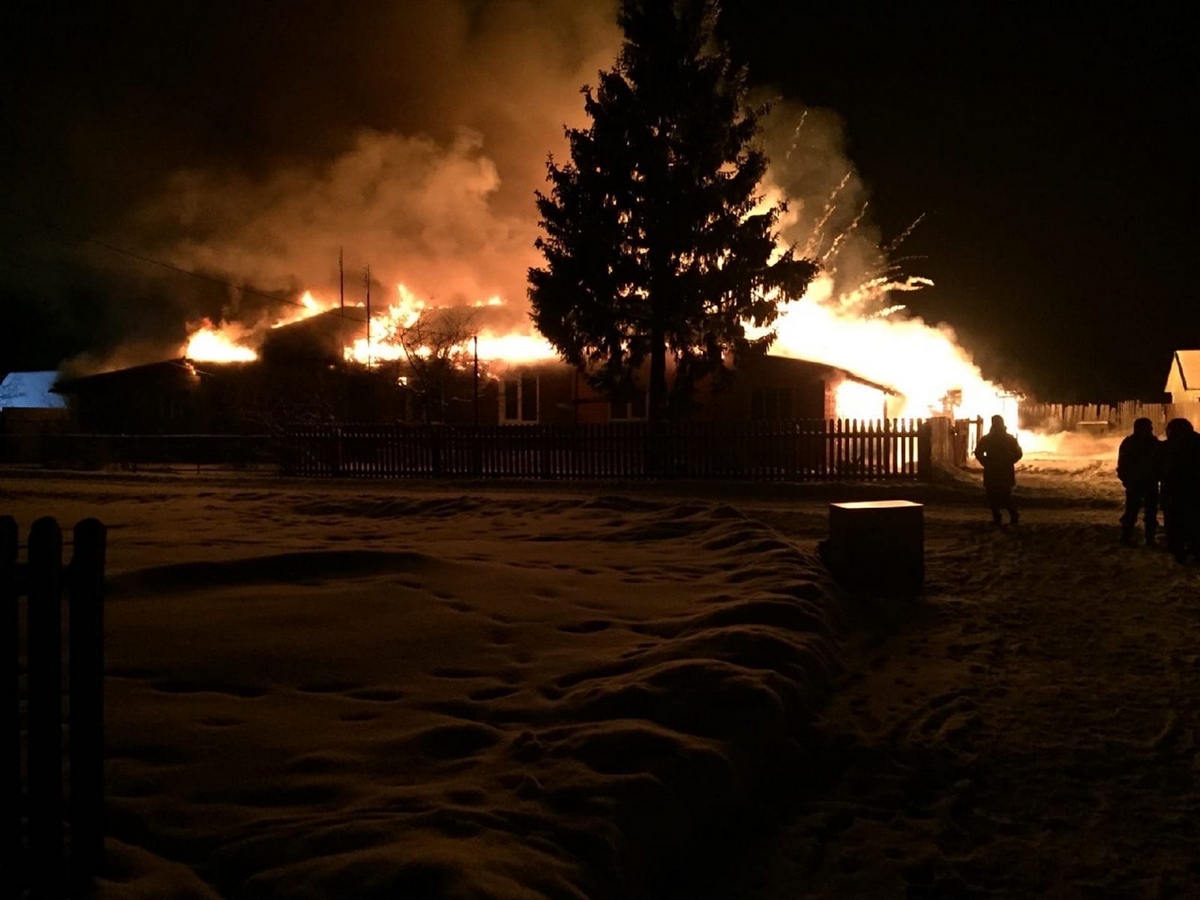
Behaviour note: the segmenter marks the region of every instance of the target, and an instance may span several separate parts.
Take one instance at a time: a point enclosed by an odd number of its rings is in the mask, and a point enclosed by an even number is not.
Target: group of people
[[[1181,563],[1194,559],[1200,562],[1200,437],[1189,420],[1177,417],[1166,424],[1164,441],[1155,436],[1151,419],[1139,418],[1134,422],[1133,432],[1122,440],[1118,452],[1117,475],[1125,490],[1125,508],[1121,520],[1121,543],[1135,544],[1139,513],[1142,519],[1145,545],[1154,547],[1158,528],[1158,511],[1161,507],[1167,549]]]
[[[1146,546],[1155,546],[1159,527],[1158,514],[1161,508],[1167,549],[1179,562],[1200,561],[1200,435],[1188,419],[1176,417],[1166,424],[1164,441],[1155,436],[1152,422],[1148,417],[1135,420],[1132,433],[1123,439],[1118,450],[1117,475],[1125,490],[1125,506],[1121,519],[1121,542],[1128,545],[1137,544],[1137,526],[1140,514],[1143,525],[1143,539]],[[1002,525],[1002,511],[1007,511],[1011,524],[1016,525],[1020,518],[1013,496],[1016,463],[1022,458],[1023,452],[1016,438],[1007,431],[1002,415],[991,419],[991,430],[978,440],[974,455],[983,467],[984,491],[996,525]]]

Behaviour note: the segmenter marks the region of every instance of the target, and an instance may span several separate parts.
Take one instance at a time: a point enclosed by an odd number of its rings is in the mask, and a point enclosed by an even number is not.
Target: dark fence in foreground
[[[103,865],[104,823],[103,605],[106,529],[97,519],[85,519],[74,527],[71,562],[63,565],[63,533],[54,518],[44,517],[33,523],[29,535],[25,562],[19,562],[19,529],[13,517],[0,515],[0,689],[3,708],[0,717],[0,883],[18,897],[27,886],[31,897],[77,896]],[[66,668],[69,722],[64,782],[63,672]],[[66,657],[64,666],[62,632],[64,587],[68,596]]]
[[[805,420],[734,423],[656,423],[640,422],[569,426],[537,425],[501,426],[399,425],[326,427],[287,435],[280,444],[280,468],[287,475],[367,478],[446,477],[557,479],[649,478],[799,480],[917,478],[929,452],[921,450],[927,434],[920,420]]]

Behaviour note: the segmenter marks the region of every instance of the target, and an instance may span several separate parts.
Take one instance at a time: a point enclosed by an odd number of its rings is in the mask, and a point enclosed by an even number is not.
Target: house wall
[[[707,421],[742,421],[780,419],[818,419],[834,417],[836,392],[840,377],[834,369],[806,361],[777,357],[758,357],[737,368],[730,386],[723,388],[710,389],[701,394],[696,418]]]
[[[589,389],[573,369],[563,363],[538,363],[527,365],[509,366],[495,382],[494,420],[504,424],[530,423],[563,425],[589,421],[585,411],[602,399]],[[532,407],[529,398],[530,388],[536,384],[536,405]],[[527,415],[533,408],[537,416],[531,421]],[[516,411],[508,408],[514,401],[515,392]],[[607,406],[603,421],[607,421]]]
[[[69,399],[73,430],[92,433],[143,434],[263,433],[327,423],[445,422],[459,424],[481,423],[598,424],[646,417],[645,396],[632,398],[618,410],[609,397],[595,390],[567,364],[558,361],[511,367],[495,376],[482,373],[477,384],[472,371],[448,373],[438,385],[416,383],[398,362],[369,370],[341,364],[278,360],[274,362],[187,365],[176,360],[75,380],[61,386]],[[751,360],[718,388],[712,380],[700,385],[689,418],[697,422],[836,418],[838,386],[847,379],[842,371],[802,360],[766,357]],[[517,406],[510,409],[511,388],[520,383]],[[864,418],[883,416],[883,392],[878,413]]]
[[[200,377],[181,366],[165,365],[149,371],[127,370],[79,380],[67,395],[72,431],[117,434],[193,433],[208,430],[206,407],[200,394]]]
[[[695,407],[686,417],[695,421],[743,421],[785,419],[832,419],[838,417],[838,389],[848,378],[839,370],[812,362],[779,357],[757,358],[738,369],[728,384],[717,387],[711,380],[700,383],[694,399]],[[505,415],[505,389],[510,390],[519,378],[536,375],[539,395],[537,422],[545,424],[603,424],[613,421],[613,405],[608,397],[589,386],[585,379],[564,363],[548,362],[534,365],[512,367],[501,376],[497,408],[501,422],[509,421]],[[861,418],[876,418],[893,415],[902,400],[854,380],[855,389],[877,396],[877,409],[847,416]],[[627,419],[632,408],[643,409],[645,405],[635,402],[625,406]]]
[[[1177,350],[1172,356],[1165,392],[1171,394],[1171,402],[1175,404],[1192,403],[1200,401],[1200,350]]]
[[[11,462],[38,462],[43,435],[64,433],[70,422],[68,408],[30,408],[8,407],[0,411],[0,459]]]

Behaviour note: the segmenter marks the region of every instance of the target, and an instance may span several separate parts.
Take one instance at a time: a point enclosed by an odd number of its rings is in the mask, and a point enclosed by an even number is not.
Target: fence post
[[[61,609],[62,532],[55,519],[43,516],[32,524],[28,544],[28,744],[28,789],[29,855],[33,896],[57,890],[63,857],[62,814],[63,807]]]
[[[426,426],[431,457],[431,473],[432,477],[437,478],[443,474],[442,457],[441,435],[437,428],[437,426],[431,423],[427,423]]]
[[[16,569],[19,540],[18,525],[12,516],[1,516],[0,521],[0,671],[0,697],[2,701],[0,712],[0,737],[2,741],[0,770],[0,885],[19,885],[18,866],[23,857],[21,831],[21,764],[19,678],[19,614]]]
[[[93,875],[101,871],[103,859],[104,823],[104,578],[106,547],[106,526],[94,517],[77,522],[74,528],[72,558],[69,570],[69,689],[71,866],[74,885],[83,885]]]
[[[917,431],[917,461],[918,477],[923,480],[927,480],[931,477],[933,470],[933,445],[932,424],[931,420],[918,420]]]

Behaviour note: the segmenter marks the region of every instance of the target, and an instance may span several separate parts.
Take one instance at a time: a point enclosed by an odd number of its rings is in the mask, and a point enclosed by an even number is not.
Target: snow
[[[1119,490],[1104,448],[1083,463],[1032,458],[1018,470],[1021,533],[992,530],[975,473],[927,485],[517,485],[295,481],[262,474],[140,473],[136,475],[4,472],[1,509],[22,524],[53,514],[65,527],[94,514],[109,526],[107,633],[108,858],[100,898],[588,898],[666,896],[664,885],[689,881],[689,896],[901,896],[926,882],[988,890],[988,879],[1009,872],[995,896],[1042,895],[1052,855],[1089,849],[1054,870],[1078,885],[1138,872],[1185,878],[1167,865],[1179,843],[1145,840],[1115,876],[1107,868],[1127,845],[1102,842],[1105,825],[1126,815],[1093,782],[1118,778],[1126,759],[1149,766],[1163,746],[1178,757],[1170,795],[1196,805],[1191,733],[1200,722],[1194,661],[1200,621],[1190,610],[1200,578],[1162,553],[1116,546]],[[927,593],[911,607],[880,607],[841,593],[817,561],[831,500],[904,499],[925,503]],[[776,821],[770,839],[700,851],[710,827],[739,808]],[[951,825],[981,803],[987,816],[994,841],[974,848],[953,844]],[[800,790],[777,782],[780,761],[822,776]],[[1144,798],[1134,814],[1144,828],[1155,813]]]
[[[9,372],[0,382],[0,409],[15,408],[66,409],[66,404],[64,395],[52,393],[51,389],[58,378],[58,372],[52,371]]]

